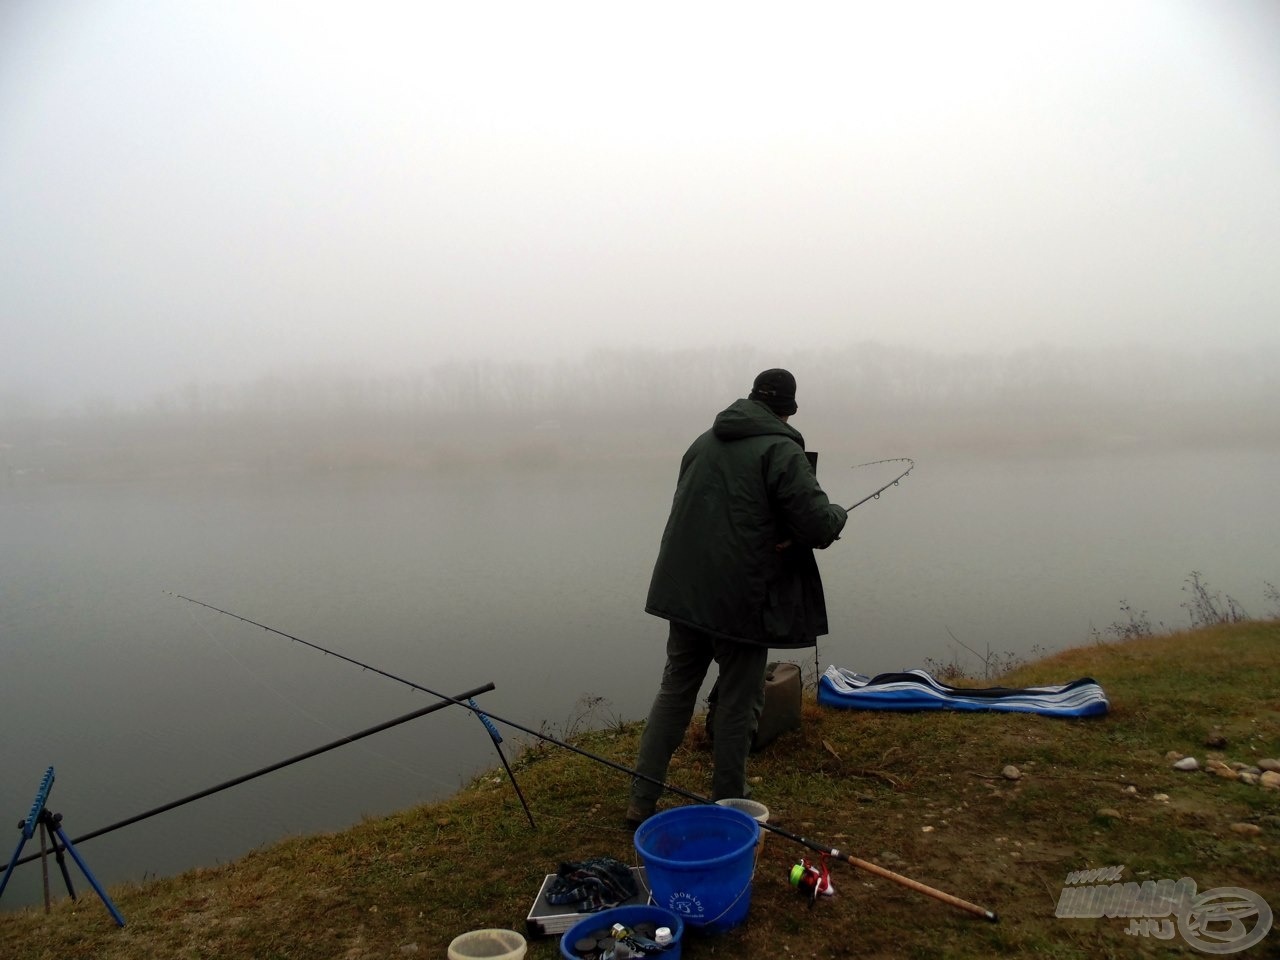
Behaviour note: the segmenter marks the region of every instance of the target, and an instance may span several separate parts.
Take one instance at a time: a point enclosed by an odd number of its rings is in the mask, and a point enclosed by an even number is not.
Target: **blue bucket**
[[[560,955],[567,960],[581,960],[581,955],[573,950],[574,945],[582,940],[591,939],[600,931],[610,931],[615,923],[634,928],[637,924],[648,923],[656,927],[668,927],[672,934],[672,945],[659,955],[665,960],[680,960],[684,924],[680,917],[668,910],[650,905],[628,905],[609,909],[589,915],[572,926],[563,934],[560,943]]]
[[[755,819],[740,810],[716,805],[701,804],[671,809],[648,818],[634,833],[635,848],[643,860],[654,903],[681,916],[687,926],[713,933],[726,931],[744,921],[749,909],[756,848],[760,828]]]

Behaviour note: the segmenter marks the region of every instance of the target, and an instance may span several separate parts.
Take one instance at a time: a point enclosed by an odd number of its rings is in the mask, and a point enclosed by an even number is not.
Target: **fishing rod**
[[[995,912],[885,868],[765,822],[760,827],[814,851],[843,861],[855,867],[992,922],[999,921]],[[183,595],[169,594],[177,598],[228,616],[371,671],[437,698],[476,712],[475,708],[463,701],[440,693],[401,676],[380,669],[358,660],[251,619]],[[635,778],[641,779],[697,803],[714,804],[710,798],[688,791],[545,733],[514,721],[489,713],[489,718],[546,742],[560,747]]]
[[[908,464],[907,468],[901,473],[872,493],[846,508],[846,512],[849,512],[871,499],[878,499],[881,493],[893,486],[897,485],[902,480],[914,469],[915,461],[910,458],[892,458],[854,465],[851,469],[887,463],[899,463],[904,462]]]
[[[462,698],[455,698],[429,691],[404,679],[336,652],[238,615],[185,596],[165,592],[169,595],[209,609],[289,639],[388,678],[410,685],[450,703],[462,706],[473,713],[480,719],[491,739],[532,828],[537,829],[529,807],[501,746],[502,737],[469,695],[465,703]]]
[[[200,791],[74,838],[72,843],[81,843],[160,814],[337,748],[343,746],[450,706],[453,698],[442,698],[442,702],[432,704],[332,742]],[[473,702],[472,697],[494,690],[494,684],[490,682],[459,695]],[[20,865],[40,858],[41,854],[33,854],[15,861],[14,865]]]

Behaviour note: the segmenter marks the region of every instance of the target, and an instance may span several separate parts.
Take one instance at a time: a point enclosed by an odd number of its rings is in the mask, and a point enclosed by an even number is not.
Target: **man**
[[[646,611],[670,621],[666,665],[640,744],[636,772],[659,782],[665,781],[670,758],[682,742],[712,659],[718,667],[712,799],[747,796],[746,760],[762,705],[769,647],[800,648],[812,646],[828,627],[821,581],[813,552],[834,542],[847,520],[846,510],[828,500],[805,453],[803,436],[786,422],[797,411],[795,378],[785,369],[771,369],[758,374],[748,398],[737,400],[715,418],[712,428],[696,439],[682,458],[676,491],[649,589]],[[632,785],[626,820],[635,826],[654,812],[662,787],[638,776]]]

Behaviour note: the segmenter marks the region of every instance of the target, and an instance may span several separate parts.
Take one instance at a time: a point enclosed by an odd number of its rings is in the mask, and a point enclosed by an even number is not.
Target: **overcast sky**
[[[173,386],[352,365],[371,372],[402,372],[457,358],[552,360],[602,346],[674,348],[737,344],[807,348],[869,340],[963,351],[1147,341],[1189,349],[1277,342],[1280,326],[1280,2],[1257,0],[958,3],[683,3],[268,0],[6,0],[0,6],[0,395],[135,397]]]

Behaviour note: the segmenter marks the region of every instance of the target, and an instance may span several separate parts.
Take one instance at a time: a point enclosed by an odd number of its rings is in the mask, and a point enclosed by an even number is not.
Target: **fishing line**
[[[312,712],[277,688],[238,658],[226,644],[214,636],[204,624],[198,621],[196,612],[192,608],[189,612],[190,622],[204,633],[222,653],[254,681],[275,695],[299,714],[330,733],[340,734],[339,728]],[[368,756],[399,768],[424,782],[437,786],[453,786],[452,781],[431,775],[408,765],[398,759],[381,753],[361,742],[358,750]]]
[[[437,698],[462,707],[482,718],[490,716],[495,720],[536,735],[540,735],[514,723],[486,713],[459,698],[454,698],[414,683],[406,679],[340,653],[261,623],[189,597],[165,592],[172,596],[225,615],[247,624],[255,626],[321,652],[429,694]],[[518,798],[532,826],[536,829],[529,808],[500,745],[501,737],[492,737],[494,732],[489,724],[484,724],[491,734],[495,748],[510,778]]]
[[[879,499],[880,495],[891,487],[895,487],[912,472],[915,466],[914,458],[890,458],[853,465],[850,469],[857,469],[891,463],[906,463],[907,467],[890,481],[845,509],[847,514],[871,499]],[[814,650],[814,665],[815,669],[814,686],[818,684],[823,672],[820,666],[818,651],[818,645],[815,639]]]
[[[817,852],[832,856],[851,865],[992,922],[999,920],[993,911],[851,855],[765,822],[761,827]],[[183,595],[169,594],[174,597],[209,609],[324,653],[474,712],[478,712],[464,700],[445,695],[405,678],[262,623]],[[492,720],[595,761],[634,778],[642,779],[694,802],[712,804],[711,799],[680,788],[512,720],[485,711],[485,715]]]
[[[850,469],[856,469],[888,463],[904,463],[908,464],[907,468],[887,483],[845,509],[849,512],[871,499],[878,499],[882,493],[891,487],[897,486],[915,467],[915,461],[911,458],[891,458],[854,465]]]

